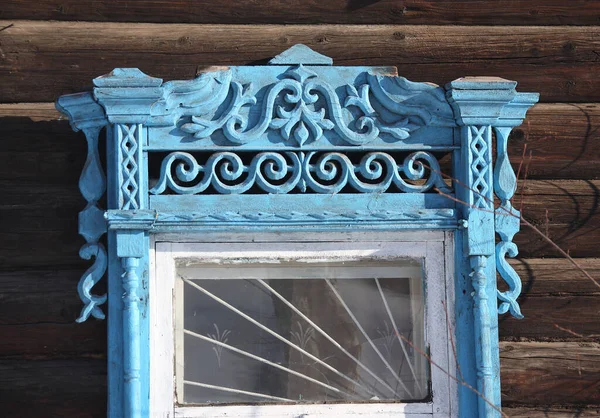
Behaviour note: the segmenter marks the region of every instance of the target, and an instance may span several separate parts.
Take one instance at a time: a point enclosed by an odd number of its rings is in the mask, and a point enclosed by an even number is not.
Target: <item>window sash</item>
[[[421,234],[404,233],[386,234],[364,234],[354,237],[357,241],[345,235],[346,241],[335,240],[336,235],[324,234],[319,238],[327,241],[313,242],[309,234],[303,241],[301,236],[295,236],[295,242],[266,241],[258,244],[247,238],[241,242],[210,242],[210,237],[204,237],[205,242],[179,242],[171,237],[174,242],[162,242],[161,237],[156,237],[151,248],[150,307],[151,337],[150,358],[150,398],[151,416],[162,417],[218,417],[222,416],[251,417],[259,416],[272,417],[290,417],[302,414],[325,416],[347,415],[429,417],[452,417],[456,415],[457,403],[457,386],[448,375],[455,376],[455,364],[447,327],[440,332],[440,324],[450,323],[450,329],[454,329],[452,233],[436,232],[428,236],[428,241],[417,240]],[[266,261],[284,258],[309,260],[315,262],[329,260],[362,260],[366,258],[400,259],[405,258],[424,259],[425,317],[425,340],[435,363],[443,369],[430,365],[433,397],[432,402],[401,403],[366,403],[266,405],[177,406],[175,392],[183,384],[175,385],[175,378],[183,377],[183,365],[174,362],[177,349],[182,349],[183,340],[182,335],[175,336],[174,328],[177,318],[183,318],[183,312],[174,312],[175,309],[183,310],[183,304],[174,304],[175,287],[184,285],[181,280],[176,280],[176,265],[178,261],[208,262],[216,260],[233,260],[241,257]]]

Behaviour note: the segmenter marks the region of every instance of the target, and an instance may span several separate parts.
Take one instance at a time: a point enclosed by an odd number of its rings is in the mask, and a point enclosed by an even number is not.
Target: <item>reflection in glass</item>
[[[228,264],[202,264],[179,266],[177,270],[178,283],[176,296],[177,312],[176,331],[179,341],[176,354],[178,403],[185,404],[252,403],[271,402],[409,401],[425,399],[428,394],[428,364],[419,352],[425,351],[422,265],[417,260],[402,260],[391,262],[368,262],[304,263],[299,262]]]

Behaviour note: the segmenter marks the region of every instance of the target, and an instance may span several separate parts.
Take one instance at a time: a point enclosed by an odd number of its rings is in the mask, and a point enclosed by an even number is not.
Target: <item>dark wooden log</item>
[[[167,79],[187,79],[193,77],[201,68],[212,65],[236,65],[262,62],[297,43],[304,43],[321,53],[331,56],[337,65],[397,65],[400,74],[415,81],[431,81],[442,85],[464,75],[495,75],[519,81],[521,91],[540,91],[542,100],[548,102],[600,102],[600,61],[597,53],[600,49],[600,27],[508,27],[357,25],[350,26],[330,25],[203,25],[66,22],[0,21],[0,27],[8,27],[2,31],[2,57],[0,61],[0,103],[27,101],[54,101],[59,95],[90,89],[92,79],[117,67],[136,67],[153,76]]]
[[[576,341],[583,340],[576,335],[590,336],[590,341],[600,341],[600,324],[598,320],[600,313],[600,296],[558,296],[549,295],[537,297],[524,296],[518,299],[525,318],[518,320],[509,315],[504,315],[499,318],[500,339],[508,341],[536,340],[543,341],[569,340]]]
[[[600,295],[600,288],[597,286],[566,258],[520,258],[516,259],[510,259],[510,263],[522,279],[524,296],[535,297],[552,295],[557,296]],[[579,258],[575,260],[583,269],[600,282],[600,258]]]
[[[519,245],[521,257],[561,256],[559,252],[550,244],[543,239],[540,232],[547,236],[556,244],[575,257],[598,257],[598,244],[600,237],[600,211],[598,205],[600,201],[600,181],[596,180],[546,180],[544,181],[520,181],[514,204],[518,208],[522,208],[523,217],[537,228],[537,231],[526,225],[522,225],[522,232],[515,237],[515,242]]]
[[[6,0],[0,13],[2,19],[72,20],[136,22],[193,23],[235,23],[246,24],[265,23],[269,24],[296,23],[379,24],[387,23],[406,24],[537,25],[597,25],[600,20],[600,8],[595,1],[573,0],[568,3],[560,0],[504,2],[500,8],[492,2],[467,0],[410,0],[406,1],[384,0],[330,0],[325,2],[316,0],[300,1],[256,1],[248,0],[211,2],[207,0],[183,0],[171,1],[167,4],[159,0],[148,0],[129,2],[123,0],[113,1],[42,0],[34,2],[30,1]]]
[[[545,406],[565,404],[600,404],[600,344],[596,343],[557,342],[549,343],[533,342],[511,343],[503,342],[500,346],[501,350],[500,357],[501,366],[503,403],[513,405],[538,405]]]
[[[23,418],[50,417],[64,417],[95,418],[106,417],[106,359],[81,358],[80,359],[46,360],[6,359],[0,360],[0,403],[2,407],[2,414],[6,416]]]
[[[587,407],[583,406],[579,407],[575,406],[570,408],[566,407],[541,406],[539,407],[504,407],[503,412],[507,414],[510,418],[585,418],[598,417],[600,414],[600,408],[591,406]]]
[[[51,358],[57,356],[74,357],[83,354],[105,355],[107,342],[106,331],[106,321],[92,320],[83,324],[74,323],[74,319],[71,323],[52,323],[46,322],[15,325],[0,325],[2,336],[0,343],[0,356],[41,356]],[[76,292],[76,288],[72,288],[70,292]],[[28,309],[27,306],[20,309]]]
[[[524,124],[514,129],[509,142],[509,154],[516,171],[522,163],[522,174],[527,170],[527,177],[531,179],[600,179],[600,105],[595,103],[570,103],[560,104],[538,104],[528,111]]]
[[[77,284],[86,267],[82,266],[82,270],[57,270],[49,268],[45,270],[27,270],[0,273],[0,328],[2,336],[0,340],[0,357],[24,355],[39,356],[49,356],[70,354],[77,355],[88,353],[102,354],[106,353],[106,322],[92,319],[83,324],[78,324],[74,321],[79,315],[82,305],[77,294]],[[103,293],[105,285],[104,280],[95,289],[95,293]]]

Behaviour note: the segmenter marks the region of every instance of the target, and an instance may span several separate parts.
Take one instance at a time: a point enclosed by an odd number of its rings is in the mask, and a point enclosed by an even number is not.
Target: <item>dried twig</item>
[[[536,227],[521,216],[521,222],[525,225],[529,227],[538,234],[548,243],[562,255],[566,258],[591,281],[596,286],[600,289],[600,283],[595,279],[575,260],[566,252],[555,243],[541,231]]]
[[[566,258],[591,281],[600,289],[600,283],[595,279],[578,263],[566,252],[555,243],[545,234],[524,218],[522,212],[519,217],[518,215],[501,206],[498,208],[507,213],[506,216],[512,216],[520,219],[521,223],[531,228],[562,255]],[[440,171],[432,169],[426,165],[430,170],[439,174],[466,188],[476,194],[482,197],[487,201],[494,203],[491,199],[456,179]],[[492,212],[498,215],[498,212],[487,209],[476,207],[451,195],[445,193],[436,188],[437,193],[454,201],[475,209],[487,212]],[[526,172],[528,169],[528,164],[526,167]]]
[[[569,329],[562,327],[557,324],[553,325],[560,330],[561,330],[579,338],[586,339],[591,339],[600,338],[600,334],[593,334],[585,335],[578,333],[575,332]]]

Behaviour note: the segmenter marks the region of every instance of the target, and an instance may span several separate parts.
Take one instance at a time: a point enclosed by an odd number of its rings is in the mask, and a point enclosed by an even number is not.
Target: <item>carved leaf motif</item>
[[[294,136],[298,144],[298,145],[302,146],[307,140],[309,136],[309,133],[305,126],[304,122],[300,122],[294,133]],[[321,129],[321,133],[322,135],[322,131]]]
[[[345,96],[340,97],[333,86],[319,78],[318,74],[302,65],[291,67],[281,75],[281,79],[268,86],[265,94],[261,96],[259,121],[253,122],[256,109],[251,109],[258,101],[251,84],[242,85],[236,81],[231,81],[229,95],[222,105],[227,108],[210,118],[205,115],[192,116],[191,121],[181,125],[180,129],[199,139],[207,138],[220,129],[232,144],[241,145],[264,137],[268,130],[278,130],[284,140],[300,146],[310,141],[323,141],[323,130],[334,131],[341,140],[351,145],[364,145],[373,141],[382,133],[389,135],[395,140],[407,140],[411,132],[432,122],[438,126],[455,126],[451,109],[439,89],[419,83],[411,83],[403,79],[394,83],[391,77],[367,75],[367,82],[357,85],[345,84]],[[395,116],[394,120],[384,121],[373,107],[371,100],[377,100],[378,104]]]

